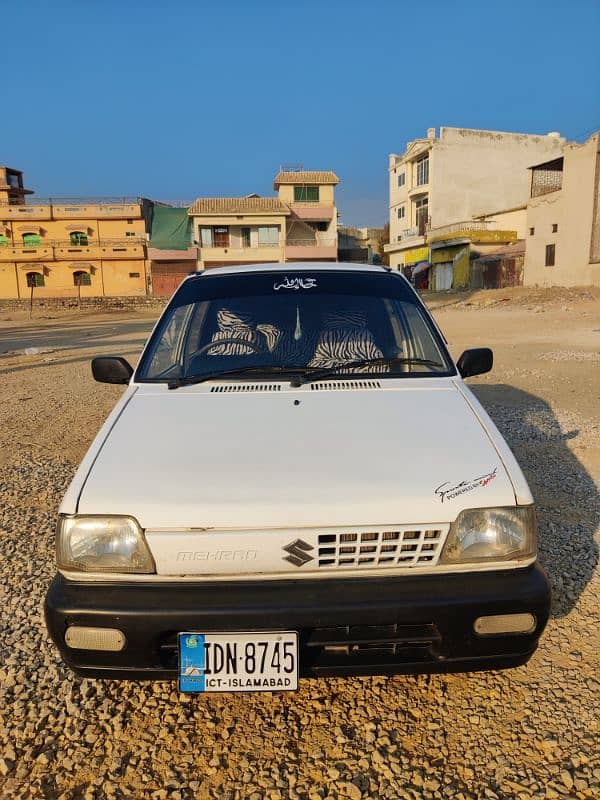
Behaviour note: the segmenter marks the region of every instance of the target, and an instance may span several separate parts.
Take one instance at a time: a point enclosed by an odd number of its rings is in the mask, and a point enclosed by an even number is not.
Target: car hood
[[[333,382],[316,392],[315,385],[293,389],[284,383],[269,391],[223,391],[225,384],[203,384],[170,391],[163,384],[140,386],[129,398],[97,453],[79,496],[78,513],[132,515],[145,528],[278,528],[452,521],[463,508],[514,505],[515,495],[511,481],[485,428],[451,378],[372,381],[374,388],[345,389]]]

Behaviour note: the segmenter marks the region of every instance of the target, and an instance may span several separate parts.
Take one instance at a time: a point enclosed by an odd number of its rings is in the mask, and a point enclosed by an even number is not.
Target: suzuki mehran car
[[[57,572],[46,597],[46,624],[65,662],[81,676],[134,679],[178,679],[181,691],[294,690],[300,677],[461,671],[513,667],[528,661],[547,622],[550,598],[547,579],[536,561],[536,516],[531,492],[508,446],[463,379],[491,369],[492,353],[486,348],[465,351],[455,366],[440,330],[405,277],[382,267],[336,263],[289,263],[218,268],[188,276],[176,291],[154,329],[134,371],[123,358],[95,358],[92,365],[95,380],[128,385],[81,464],[60,506],[57,530]]]

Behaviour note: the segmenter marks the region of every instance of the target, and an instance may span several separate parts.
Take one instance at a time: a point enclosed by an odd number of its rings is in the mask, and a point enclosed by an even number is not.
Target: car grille
[[[380,531],[322,533],[318,534],[318,568],[329,569],[340,567],[362,568],[385,567],[407,567],[434,566],[439,559],[444,539],[445,530],[433,528],[400,528]]]
[[[351,625],[331,627],[299,628],[300,666],[301,674],[317,674],[322,670],[338,667],[358,668],[377,665],[383,668],[401,664],[433,662],[439,660],[442,646],[442,638],[434,623],[392,623],[375,625]],[[176,669],[178,661],[177,644],[177,633],[173,631],[162,635],[158,642],[158,656],[160,667],[168,669]]]
[[[323,382],[315,382],[311,383],[311,391],[359,390],[370,389],[381,389],[381,382],[377,380],[370,380],[362,379],[360,380],[339,380]]]
[[[314,668],[355,663],[403,663],[436,660],[441,638],[436,626],[430,623],[422,624],[399,624],[393,623],[378,625],[352,625],[329,628],[314,628],[303,639],[308,664]]]
[[[246,384],[235,384],[219,384],[221,385],[211,387],[211,393],[232,393],[255,392],[274,392],[281,391],[281,384],[277,383],[271,384],[264,383]]]

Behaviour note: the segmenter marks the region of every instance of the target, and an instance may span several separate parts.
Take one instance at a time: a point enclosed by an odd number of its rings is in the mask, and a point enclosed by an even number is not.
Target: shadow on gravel
[[[576,439],[581,431],[562,428],[551,407],[541,398],[508,385],[475,385],[471,387],[492,418],[513,451],[528,481],[536,502],[539,525],[539,558],[550,579],[553,592],[552,616],[557,617],[568,615],[591,578],[598,561],[598,548],[594,536],[600,513],[600,495],[594,480],[567,445],[567,441]]]

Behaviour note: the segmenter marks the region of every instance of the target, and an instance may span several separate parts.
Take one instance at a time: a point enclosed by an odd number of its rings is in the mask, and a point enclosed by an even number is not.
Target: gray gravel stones
[[[600,352],[582,351],[570,351],[561,350],[557,351],[551,351],[544,353],[540,356],[540,360],[561,361],[572,362],[577,361],[600,362]]]
[[[181,696],[172,682],[144,683],[81,680],[64,668],[45,631],[42,598],[53,573],[55,511],[75,468],[74,461],[62,456],[59,442],[90,438],[90,410],[95,428],[114,400],[114,394],[91,393],[87,369],[55,365],[17,374],[4,400],[2,438],[12,429],[16,439],[0,466],[0,798],[75,800],[250,798],[257,800],[397,800],[575,798],[590,800],[600,797],[599,707],[600,691],[600,582],[597,570],[599,501],[598,487],[574,453],[573,446],[588,447],[598,438],[597,422],[554,410],[538,399],[522,395],[520,403],[504,402],[502,392],[477,390],[520,461],[536,497],[540,516],[540,556],[554,587],[553,615],[536,655],[526,667],[504,672],[412,677],[305,680],[296,694]],[[45,397],[51,405],[56,439],[24,437],[25,414],[43,414]],[[32,410],[24,412],[15,397],[33,395]]]

